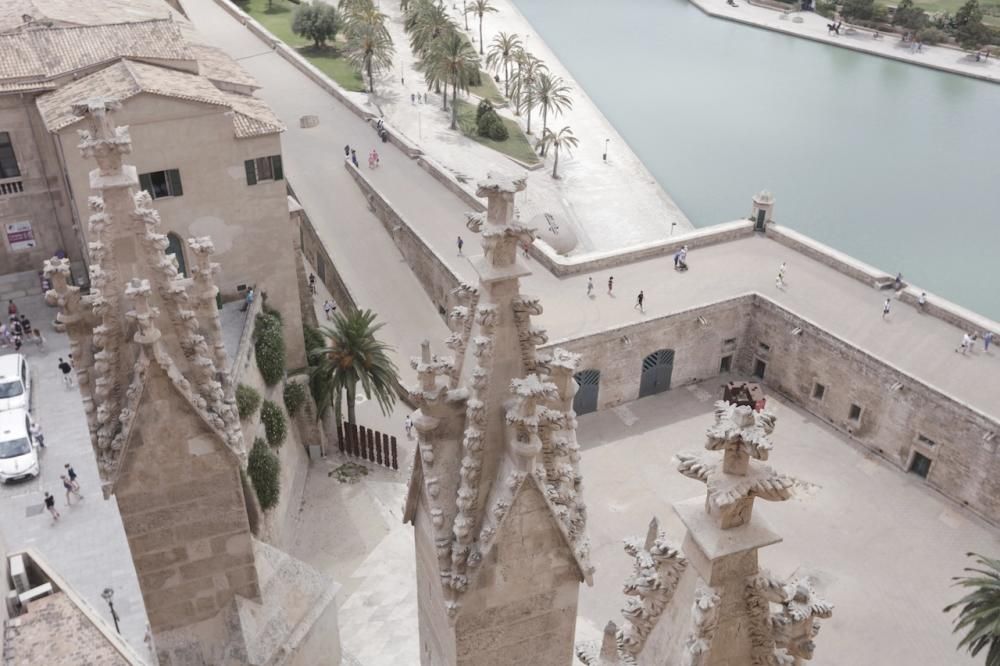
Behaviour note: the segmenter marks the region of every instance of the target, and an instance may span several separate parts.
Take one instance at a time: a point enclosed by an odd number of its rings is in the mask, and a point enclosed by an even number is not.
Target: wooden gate
[[[573,375],[578,387],[574,397],[573,408],[577,415],[581,415],[597,411],[600,377],[600,371],[595,369],[588,369],[579,372]]]
[[[339,450],[348,455],[361,458],[368,461],[398,471],[397,444],[396,437],[383,434],[377,431],[344,421],[337,426],[338,444]]]
[[[643,361],[642,366],[639,395],[640,398],[668,390],[670,387],[674,356],[674,349],[661,349],[646,356]]]

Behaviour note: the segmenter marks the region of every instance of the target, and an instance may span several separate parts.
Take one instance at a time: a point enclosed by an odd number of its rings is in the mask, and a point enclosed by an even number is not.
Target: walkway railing
[[[346,422],[338,423],[337,431],[338,441],[338,447],[341,452],[351,456],[358,457],[394,470],[398,470],[397,441],[396,437],[384,434],[366,427]]]

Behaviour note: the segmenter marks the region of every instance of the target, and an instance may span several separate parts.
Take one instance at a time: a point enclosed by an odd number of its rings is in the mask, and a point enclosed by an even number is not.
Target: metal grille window
[[[179,170],[175,169],[139,174],[140,188],[148,192],[153,199],[182,196],[183,192]]]
[[[8,132],[0,132],[0,179],[15,178],[21,176],[11,141],[10,136]]]
[[[246,180],[248,185],[254,185],[262,181],[275,181],[283,179],[283,169],[281,155],[274,155],[245,161]]]

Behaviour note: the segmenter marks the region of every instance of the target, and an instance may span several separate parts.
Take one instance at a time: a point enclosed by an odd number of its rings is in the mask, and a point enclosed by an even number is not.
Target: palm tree
[[[430,0],[419,0],[407,11],[404,21],[404,28],[410,36],[410,45],[415,54],[422,57],[429,52],[435,40],[457,29],[452,19],[448,16],[444,7]]]
[[[944,612],[948,613],[961,606],[960,611],[955,623],[954,632],[968,631],[958,645],[958,649],[964,648],[974,657],[987,647],[986,666],[1000,666],[1000,560],[992,559],[973,553],[966,553],[971,557],[975,557],[980,568],[965,567],[964,571],[980,575],[955,577],[956,585],[973,590],[960,600],[944,608]]]
[[[346,314],[339,312],[335,314],[333,325],[319,328],[326,341],[326,347],[312,349],[309,354],[313,366],[310,371],[310,387],[322,418],[330,406],[334,406],[338,421],[341,417],[343,399],[346,393],[348,423],[356,424],[355,402],[359,382],[366,397],[376,399],[383,414],[389,415],[396,400],[397,368],[389,356],[392,348],[374,337],[384,324],[375,322],[376,316],[371,310],[354,310]]]
[[[510,71],[510,64],[514,62],[515,56],[522,48],[522,43],[518,35],[501,32],[495,36],[487,54],[486,63],[487,67],[499,74],[502,68],[505,79],[505,97],[509,97]]]
[[[570,127],[565,126],[556,133],[554,133],[549,129],[544,129],[542,137],[536,142],[536,148],[540,148],[543,155],[550,146],[555,149],[552,178],[557,179],[559,178],[557,171],[559,159],[559,150],[564,147],[569,154],[570,148],[574,148],[578,146],[579,140],[574,136]]]
[[[392,57],[394,53],[393,43],[385,24],[386,15],[378,11],[368,0],[367,7],[361,2],[348,3],[354,6],[346,10],[347,35],[346,56],[351,64],[358,69],[367,73],[369,85],[369,92],[374,93],[374,72],[391,68],[393,63]]]
[[[447,99],[447,86],[450,82],[452,89],[452,114],[451,129],[456,129],[458,113],[456,102],[458,89],[468,90],[470,80],[478,73],[479,60],[473,48],[465,38],[456,31],[452,31],[449,35],[440,38],[431,52],[424,66],[434,79],[445,83],[445,99]]]
[[[472,13],[478,16],[479,22],[479,31],[480,55],[484,54],[483,45],[483,18],[486,13],[495,13],[499,10],[491,5],[489,0],[473,0],[467,6],[466,13]]]
[[[515,55],[515,61],[518,65],[513,81],[512,91],[515,110],[519,112],[523,111],[527,112],[527,133],[531,135],[531,112],[535,105],[532,91],[535,86],[537,77],[542,73],[548,71],[546,65],[539,59],[527,51],[519,50]]]
[[[541,108],[543,119],[543,136],[547,125],[547,117],[550,111],[557,113],[561,113],[565,110],[572,108],[572,100],[569,96],[570,88],[560,76],[551,75],[546,71],[541,71],[536,78],[530,90],[530,94],[535,104]]]

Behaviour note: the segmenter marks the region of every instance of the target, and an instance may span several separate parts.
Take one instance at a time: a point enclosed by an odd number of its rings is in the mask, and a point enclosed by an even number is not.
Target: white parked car
[[[26,410],[17,409],[13,410],[0,411],[0,484],[19,479],[38,476],[40,471],[39,459],[37,453],[38,443],[32,433],[32,418]]]
[[[29,412],[31,405],[31,378],[30,367],[25,357],[20,354],[9,354],[0,356],[0,411],[21,409]]]

